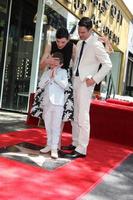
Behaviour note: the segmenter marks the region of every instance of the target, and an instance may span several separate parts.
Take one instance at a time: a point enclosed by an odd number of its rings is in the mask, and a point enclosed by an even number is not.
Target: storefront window
[[[125,94],[126,95],[133,97],[133,54],[130,52],[129,51],[128,58],[127,68],[126,79]]]
[[[6,30],[7,24],[7,9],[8,11],[7,5],[7,1],[5,0],[1,1],[0,2],[0,92],[1,94],[2,79],[3,74],[3,70],[4,54],[5,46],[4,42],[6,38],[6,34],[7,28]]]
[[[2,101],[2,108],[13,110],[27,110],[28,95],[29,89],[31,69],[32,58],[33,50],[34,36],[35,28],[35,24],[33,21],[34,16],[37,10],[37,0],[32,1],[28,0],[13,0],[12,3],[10,23],[9,33],[8,40],[8,44],[6,56],[6,61],[4,77],[4,83]]]

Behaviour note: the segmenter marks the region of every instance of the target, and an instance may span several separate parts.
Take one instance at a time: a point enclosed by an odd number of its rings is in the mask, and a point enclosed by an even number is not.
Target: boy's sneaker
[[[58,153],[57,149],[53,149],[55,150],[51,150],[51,157],[55,159],[59,158],[58,157]]]
[[[47,153],[51,151],[51,150],[50,146],[47,146],[40,150],[41,153]]]

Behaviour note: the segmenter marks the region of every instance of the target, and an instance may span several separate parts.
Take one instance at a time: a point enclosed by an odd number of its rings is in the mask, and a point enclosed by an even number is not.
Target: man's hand
[[[87,87],[92,86],[94,83],[95,85],[95,82],[93,78],[88,78],[85,80],[86,82]]]

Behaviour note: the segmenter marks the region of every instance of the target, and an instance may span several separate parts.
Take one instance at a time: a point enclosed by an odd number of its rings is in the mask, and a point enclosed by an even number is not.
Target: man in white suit
[[[90,118],[89,114],[90,106],[91,99],[95,84],[101,82],[111,69],[112,66],[110,58],[103,45],[92,33],[92,21],[87,17],[83,17],[78,24],[78,31],[80,40],[77,44],[77,49],[75,63],[73,73],[74,100],[74,120],[72,130],[72,144],[62,149],[72,150],[72,152],[63,155],[63,157],[74,158],[85,157],[87,153],[87,147],[89,142],[90,134]],[[100,64],[103,66],[98,70]]]
[[[54,158],[58,158],[58,147],[60,139],[61,127],[63,111],[64,103],[64,91],[68,84],[67,72],[66,70],[61,68],[63,64],[63,57],[61,53],[57,52],[52,55],[53,59],[54,58],[49,70],[44,72],[39,83],[39,88],[43,89],[44,87],[44,92],[42,104],[43,110],[43,117],[47,134],[47,146],[40,150],[41,153],[46,153],[51,152],[51,157]]]

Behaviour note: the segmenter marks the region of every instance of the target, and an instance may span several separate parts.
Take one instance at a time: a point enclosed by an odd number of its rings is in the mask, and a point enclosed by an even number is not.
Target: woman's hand
[[[50,53],[51,51],[51,45],[49,44],[47,44],[42,57],[40,61],[40,69],[42,70],[46,69],[44,68],[47,67],[49,65],[51,57]]]

